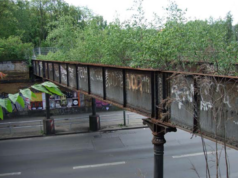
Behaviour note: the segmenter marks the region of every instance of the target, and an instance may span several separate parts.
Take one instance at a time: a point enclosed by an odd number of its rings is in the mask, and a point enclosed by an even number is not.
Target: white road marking
[[[200,156],[205,154],[202,152],[200,153],[198,153],[188,154],[176,156],[172,156],[172,158],[182,158],[187,157]],[[207,152],[207,155],[215,153],[216,152],[209,151],[211,152]]]
[[[121,165],[127,163],[123,161],[124,162],[120,162],[108,163],[101,164],[91,165],[79,166],[73,167],[73,169],[77,169],[90,168],[102,167],[107,166]]]
[[[17,175],[21,175],[21,172],[17,172],[13,173],[8,173],[0,174],[0,177],[9,176]]]

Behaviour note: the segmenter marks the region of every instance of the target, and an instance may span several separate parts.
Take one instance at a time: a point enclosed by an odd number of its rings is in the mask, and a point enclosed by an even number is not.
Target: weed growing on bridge
[[[237,117],[237,99],[238,95],[237,90],[238,84],[238,80],[236,79],[227,78],[211,76],[204,76],[200,75],[194,76],[182,75],[180,74],[171,76],[170,80],[172,87],[171,95],[173,110],[171,110],[171,122],[181,126],[182,129],[190,130],[195,135],[199,135],[201,138],[205,161],[206,163],[206,177],[210,178],[212,173],[211,166],[216,166],[216,178],[222,177],[220,169],[221,155],[224,152],[224,157],[226,169],[226,177],[229,178],[230,175],[229,170],[229,161],[227,153],[227,145],[232,146],[237,145],[237,134],[237,128],[236,123]],[[215,157],[215,165],[211,164],[208,154],[208,147],[205,142],[205,138],[213,138],[215,145],[214,153]],[[184,115],[180,115],[179,112],[185,113],[186,117],[189,117],[181,124],[176,118],[184,117]],[[192,168],[199,177],[196,167],[192,164]],[[221,148],[218,143],[220,143],[224,146]]]

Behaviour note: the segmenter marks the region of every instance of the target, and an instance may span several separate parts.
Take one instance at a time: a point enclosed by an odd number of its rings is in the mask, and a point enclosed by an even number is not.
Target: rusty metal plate
[[[44,64],[45,73],[45,77],[48,78],[48,66],[46,61]]]
[[[59,64],[55,63],[54,64],[54,81],[59,82]]]
[[[43,77],[43,63],[41,62],[39,62],[40,70],[40,76]]]
[[[171,126],[171,123],[178,127],[182,127],[195,133],[203,134],[207,137],[211,139],[217,138],[221,141],[226,140],[228,145],[232,146],[238,149],[238,79],[230,76],[216,76],[207,74],[177,73],[147,70],[139,70],[117,67],[90,65],[77,64],[69,63],[69,74],[67,77],[67,69],[65,63],[60,63],[62,83],[66,85],[69,83],[71,89],[76,87],[76,78],[78,78],[79,89],[94,95],[98,98],[103,98],[105,93],[107,103],[111,102],[115,104],[125,104],[126,109],[131,110],[154,117],[154,110],[158,111],[157,106],[167,100],[166,104],[170,104],[170,117],[163,122]],[[39,61],[35,61],[33,67],[37,75],[39,75]],[[52,69],[52,65],[50,60],[49,68],[50,79],[53,79]],[[79,65],[77,75],[75,65]],[[169,91],[170,97],[166,98],[167,91]],[[157,119],[158,113],[155,114]],[[123,91],[123,86],[126,91]],[[69,81],[66,80],[68,76]],[[125,76],[125,83],[123,80]],[[158,80],[153,80],[157,78],[158,76]],[[169,81],[167,75],[169,75]]]
[[[36,62],[37,61],[33,61],[33,71],[35,75],[37,75]]]
[[[85,66],[78,66],[78,78],[79,82],[78,80],[79,85],[79,89],[84,91],[88,92],[88,76],[87,67]]]
[[[39,62],[37,60],[35,63],[36,75],[40,76],[39,75]]]
[[[230,80],[218,79],[211,77],[205,77],[200,80],[200,122],[201,130],[209,134],[216,135],[221,138],[226,138],[229,142],[238,144],[238,90],[237,92],[238,86],[238,81],[234,80]]]
[[[171,79],[171,97],[172,101],[171,108],[171,122],[178,125],[191,130],[193,129],[194,115],[194,103],[193,105],[194,97],[194,89],[193,78],[191,77],[186,77],[183,75],[179,75]]]
[[[61,83],[65,85],[67,85],[67,73],[66,64],[60,64],[61,76]]]
[[[53,80],[53,68],[52,63],[48,63],[49,71],[49,79],[52,80]]]
[[[76,88],[76,65],[69,65],[69,86],[73,88]]]
[[[127,70],[126,73],[126,85],[127,101],[127,105],[132,108],[136,109],[136,110],[145,112],[151,114],[152,101],[151,98],[151,77],[150,72],[132,71]]]
[[[123,74],[122,69],[113,69],[107,68],[105,74],[106,72],[106,95],[107,99],[109,99],[120,104],[123,104]]]
[[[102,68],[100,67],[90,67],[90,79],[91,93],[95,95],[97,95],[103,97],[103,79]]]

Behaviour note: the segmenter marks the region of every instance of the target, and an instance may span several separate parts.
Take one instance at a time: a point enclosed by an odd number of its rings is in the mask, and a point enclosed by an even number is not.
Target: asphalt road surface
[[[92,133],[68,135],[12,140],[0,141],[0,177],[15,178],[153,178],[153,146],[151,143],[152,135],[150,129],[135,129],[133,130],[126,130],[104,133],[97,132]],[[168,133],[166,136],[167,143],[165,145],[164,168],[164,178],[198,178],[197,172],[201,178],[206,178],[206,165],[204,159],[203,151],[200,137],[195,137],[191,139],[191,135],[178,129],[178,133]],[[238,171],[237,167],[238,161],[238,152],[232,149],[228,149],[230,176],[233,178],[238,177]],[[211,152],[215,149],[215,144],[206,140],[210,172],[213,177],[215,174],[215,155]],[[225,178],[226,172],[224,158],[224,151],[221,152],[220,174]],[[223,150],[220,145],[218,150]]]

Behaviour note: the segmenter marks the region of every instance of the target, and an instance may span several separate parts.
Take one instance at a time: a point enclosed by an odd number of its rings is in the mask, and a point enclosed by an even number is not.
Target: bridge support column
[[[164,145],[166,142],[164,135],[168,132],[176,132],[176,128],[167,126],[161,123],[156,122],[156,120],[148,119],[143,119],[143,123],[147,125],[148,125],[152,132],[153,136],[152,142],[154,146],[154,178],[163,178],[164,172]]]
[[[164,145],[166,142],[166,140],[164,138],[164,133],[160,134],[154,134],[154,136],[152,142],[154,145],[154,178],[163,178],[163,171],[164,165],[163,161],[164,157]]]
[[[92,115],[89,116],[89,123],[90,131],[98,131],[100,128],[100,119],[99,115],[96,114],[96,102],[95,98],[92,98]]]
[[[54,134],[55,132],[55,128],[54,119],[52,118],[50,118],[50,111],[49,96],[51,95],[47,94],[46,95],[46,119],[43,120],[43,122],[44,134],[49,135]]]

